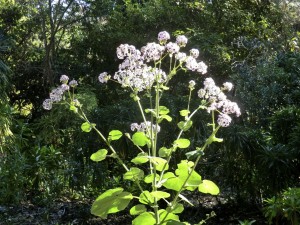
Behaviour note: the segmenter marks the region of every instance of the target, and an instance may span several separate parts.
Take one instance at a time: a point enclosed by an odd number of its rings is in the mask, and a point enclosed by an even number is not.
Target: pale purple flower
[[[78,82],[77,81],[73,79],[73,80],[69,82],[69,86],[73,88],[76,88],[74,87],[78,86]]]
[[[54,89],[50,92],[50,99],[54,102],[58,102],[62,100],[62,96],[64,92],[63,89],[62,90],[59,86],[58,88]]]
[[[232,120],[231,117],[226,114],[222,113],[218,115],[218,119],[217,120],[218,124],[222,127],[228,127],[230,124]]]
[[[195,71],[199,68],[199,66],[195,58],[191,57],[192,56],[187,56],[186,61],[186,65],[185,65],[188,70]]]
[[[166,48],[167,52],[171,55],[179,52],[180,46],[179,48],[178,44],[172,42],[168,42],[170,43],[167,43]]]
[[[66,84],[68,82],[69,78],[67,75],[61,75],[60,80],[61,83]]]
[[[216,111],[220,112],[218,122],[220,126],[224,126],[224,127],[229,125],[231,121],[231,117],[227,116],[230,114],[235,114],[237,117],[241,115],[240,109],[237,104],[237,103],[231,101],[227,99],[227,96],[222,92],[223,88],[222,89],[215,85],[214,79],[210,78],[206,78],[204,82],[204,88],[199,90],[197,95],[201,98],[207,99],[207,103],[209,104],[207,108],[207,110],[210,114],[211,111]]]
[[[52,109],[52,105],[53,101],[50,99],[45,99],[43,103],[43,108],[46,110],[51,110]]]
[[[107,72],[102,72],[104,73],[101,73],[98,77],[99,82],[102,83],[107,83],[110,78],[110,74],[109,76]]]
[[[69,85],[68,85],[64,83],[60,86],[60,88],[64,93],[64,91],[68,91],[70,89]]]
[[[118,48],[117,46],[117,56],[119,59],[123,59],[129,56],[135,55],[139,53],[136,52],[136,48],[132,45],[125,44],[121,44]]]
[[[137,130],[138,131],[147,133],[147,132],[151,131],[151,122],[149,121],[145,121],[147,122],[143,122],[139,124],[137,123],[132,123],[131,126],[131,130],[133,131]],[[160,132],[161,129],[159,125],[157,124],[152,124],[152,131],[157,131],[157,133]]]
[[[198,92],[198,97],[200,98],[204,98],[206,94],[206,91],[203,89],[199,89]]]
[[[186,53],[178,52],[179,53],[175,54],[175,59],[179,60],[180,62],[184,62],[186,59],[187,58]]]
[[[73,102],[74,106],[80,106],[81,105],[78,99],[73,99],[72,104]]]
[[[199,50],[197,49],[191,49],[190,51],[190,55],[194,58],[198,58],[199,54]]]
[[[177,35],[176,42],[180,47],[185,47],[188,41],[189,40],[185,37],[187,36],[181,35],[179,35],[178,37]]]
[[[207,68],[208,68],[206,64],[205,63],[201,61],[201,62],[198,63],[197,73],[198,72],[202,74],[206,74],[207,72]]]
[[[194,89],[195,85],[196,84],[194,80],[190,80],[192,81],[189,81],[189,87],[190,89]]]
[[[211,78],[206,78],[204,81],[204,87],[207,88],[212,87],[210,86],[215,86],[215,83],[213,79]]]
[[[131,126],[130,126],[132,131],[138,130],[137,131],[141,130],[140,129],[140,125],[137,124],[139,123],[132,123]]]
[[[152,61],[156,61],[160,59],[162,55],[165,50],[165,47],[153,42],[151,43],[147,43],[147,45],[141,48],[142,58],[148,62]]]
[[[224,84],[223,82],[223,89],[229,91],[231,91],[233,87],[233,84],[229,82],[225,82]]]
[[[170,34],[166,31],[161,31],[163,32],[159,32],[158,37],[158,41],[161,43],[166,43],[168,39],[169,41],[170,37]]]
[[[237,103],[229,101],[229,100],[225,101],[223,103],[223,108],[222,112],[226,114],[236,114],[236,115],[238,118],[241,114],[240,109],[237,104]]]

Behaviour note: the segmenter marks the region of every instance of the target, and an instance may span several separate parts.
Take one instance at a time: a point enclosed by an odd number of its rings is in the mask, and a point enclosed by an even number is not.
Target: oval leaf
[[[188,110],[181,110],[180,113],[180,115],[184,117],[187,116],[189,116],[187,115],[191,112]]]
[[[184,131],[186,131],[192,126],[193,122],[190,120],[186,121],[182,121],[177,124],[177,125],[179,128],[180,129]]]
[[[133,197],[131,193],[127,192],[123,192],[123,188],[114,188],[116,189],[111,189],[106,191],[97,198],[94,202],[91,209],[91,213],[104,219],[106,218],[108,214],[115,213],[120,211],[126,208],[130,201]]]
[[[157,200],[160,200],[162,198],[166,198],[170,197],[170,194],[166,192],[160,191],[154,191],[150,193],[153,197],[157,198]]]
[[[86,122],[84,122],[81,126],[82,131],[86,132],[90,132],[92,129],[92,127],[90,123]]]
[[[154,197],[151,195],[149,191],[144,191],[140,194],[139,199],[140,203],[141,203],[145,204],[150,205],[154,203]]]
[[[167,160],[164,159],[159,157],[151,157],[150,160],[155,166],[155,167],[157,171],[168,170],[169,166],[167,163]]]
[[[138,215],[144,212],[146,212],[146,210],[147,210],[145,205],[141,204],[140,204],[133,206],[130,210],[130,214],[133,215]]]
[[[93,161],[97,162],[101,161],[105,159],[108,152],[106,149],[101,149],[91,155],[90,159]]]
[[[151,213],[147,212],[145,212],[141,214],[132,221],[132,225],[154,225],[156,222],[155,216]]]
[[[149,141],[149,140],[146,136],[144,132],[135,132],[137,133],[133,134],[132,139],[133,143],[138,146],[145,146]]]
[[[145,163],[149,161],[148,154],[146,153],[139,153],[137,157],[133,158],[131,161],[132,162],[135,164],[141,164]]]
[[[165,115],[169,113],[169,109],[165,106],[159,106],[159,114],[161,115]]]
[[[217,185],[213,182],[209,180],[203,180],[201,184],[198,186],[198,190],[203,193],[207,193],[213,195],[218,195],[219,193],[219,189]]]
[[[177,145],[178,148],[188,148],[190,145],[190,141],[187,139],[179,139],[175,141],[174,144]]]
[[[165,147],[163,147],[159,149],[159,156],[162,157],[168,157],[170,154],[172,150],[173,149],[169,149]]]
[[[134,167],[133,167],[123,175],[123,179],[128,180],[136,181],[134,180],[140,180],[144,178],[144,171],[138,168]]]
[[[169,212],[171,212],[175,214],[179,214],[183,212],[184,210],[184,206],[182,204],[178,203],[173,207],[171,208],[172,207],[167,207],[166,211],[167,210]]]
[[[121,131],[117,130],[113,130],[109,132],[109,135],[108,140],[117,140],[121,138],[123,134],[122,133]]]

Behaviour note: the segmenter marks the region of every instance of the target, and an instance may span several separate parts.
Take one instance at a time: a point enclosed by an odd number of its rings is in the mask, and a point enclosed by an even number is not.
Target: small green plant
[[[239,219],[239,224],[242,225],[251,225],[255,223],[257,221],[255,220],[250,220],[252,221],[247,220],[241,221]]]
[[[286,218],[287,220],[291,222],[291,225],[299,225],[300,207],[300,188],[290,188],[282,192],[278,197],[273,197],[265,200],[266,204],[264,208],[264,213],[270,224],[275,221],[275,225],[279,225],[282,218]]]
[[[240,110],[237,104],[228,100],[223,91],[230,91],[234,85],[228,82],[224,83],[222,87],[218,87],[212,78],[205,78],[204,87],[198,90],[198,104],[195,108],[191,108],[191,98],[197,83],[193,80],[189,81],[188,86],[187,106],[178,112],[182,119],[177,124],[178,128],[176,138],[169,144],[160,139],[161,125],[173,122],[169,108],[161,104],[161,100],[169,89],[170,80],[181,71],[183,76],[190,71],[205,74],[208,70],[204,62],[196,62],[200,52],[196,49],[191,49],[188,55],[179,50],[187,45],[187,38],[182,35],[177,36],[176,43],[169,41],[170,35],[165,31],[158,33],[159,43],[149,43],[140,50],[131,45],[123,44],[117,48],[117,55],[119,59],[123,60],[113,77],[105,72],[101,73],[98,78],[101,83],[105,83],[111,80],[119,84],[130,92],[130,96],[137,104],[142,118],[141,122],[133,121],[130,127],[132,132],[123,133],[119,130],[111,130],[106,137],[87,117],[83,110],[82,104],[76,99],[75,88],[78,84],[75,80],[70,81],[68,76],[62,75],[60,80],[63,84],[52,91],[49,99],[44,100],[43,107],[49,111],[55,102],[68,104],[70,109],[83,120],[81,127],[82,131],[87,132],[94,130],[105,143],[107,147],[99,150],[91,155],[91,160],[99,162],[108,158],[114,158],[124,170],[123,179],[129,181],[137,187],[139,193],[126,191],[121,186],[110,189],[101,194],[93,203],[91,213],[102,218],[106,218],[108,214],[114,213],[124,210],[131,202],[130,214],[134,217],[132,225],[178,225],[190,224],[187,222],[180,222],[179,216],[184,210],[184,204],[193,205],[185,193],[197,190],[203,193],[214,195],[219,194],[219,188],[214,182],[203,178],[196,170],[201,157],[209,146],[214,142],[224,141],[216,136],[220,128],[229,126],[232,120],[230,114],[240,115]],[[193,125],[193,116],[200,111],[211,114],[211,121],[208,125],[210,129],[210,134],[200,147],[192,147],[191,141],[186,137],[186,133]],[[124,136],[134,144],[138,151],[128,164],[114,147],[114,142]],[[185,151],[185,156],[175,167],[171,165],[171,159],[176,151]],[[143,108],[141,97],[148,99],[148,106]],[[166,207],[162,207],[161,201],[165,203]],[[203,220],[197,224],[204,224]]]

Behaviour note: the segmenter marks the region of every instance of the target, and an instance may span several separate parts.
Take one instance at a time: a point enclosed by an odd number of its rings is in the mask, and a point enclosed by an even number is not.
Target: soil
[[[43,206],[39,206],[27,203],[17,206],[0,206],[0,224],[4,225],[81,225],[131,225],[132,217],[126,213],[126,211],[111,215],[109,215],[107,219],[101,219],[90,214],[90,209],[92,202],[87,200],[83,201],[75,201],[66,200],[62,201],[56,201]],[[240,224],[239,221],[250,221],[255,220],[254,225],[267,225],[266,220],[260,210],[256,206],[247,204],[237,205],[223,202],[213,197],[206,197],[195,200],[196,206],[194,207],[186,207],[184,211],[180,216],[182,221],[187,221],[192,224],[197,224],[213,211],[217,215],[205,221],[205,225],[236,225]]]

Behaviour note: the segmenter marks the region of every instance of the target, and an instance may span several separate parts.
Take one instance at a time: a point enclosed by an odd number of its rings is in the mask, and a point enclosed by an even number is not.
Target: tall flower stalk
[[[179,71],[189,71],[203,75],[207,73],[207,67],[205,63],[198,60],[199,54],[199,49],[191,49],[188,54],[181,51],[186,45],[189,40],[183,35],[176,36],[176,42],[171,42],[169,32],[163,31],[158,34],[158,43],[148,43],[139,50],[132,45],[122,44],[117,49],[117,56],[121,61],[118,71],[111,75],[106,72],[101,73],[98,77],[99,82],[104,83],[111,81],[119,83],[122,87],[130,90],[132,99],[136,102],[144,121],[133,121],[130,127],[132,134],[125,133],[126,137],[136,146],[139,152],[131,161],[131,163],[126,164],[113,146],[113,142],[123,137],[123,132],[116,130],[110,131],[108,137],[104,136],[94,123],[90,122],[84,113],[82,105],[76,98],[74,91],[78,83],[74,80],[69,82],[68,76],[62,75],[60,80],[62,84],[57,88],[51,91],[50,98],[45,100],[43,104],[45,109],[50,110],[55,103],[65,103],[69,105],[71,110],[79,116],[83,121],[81,128],[84,132],[96,131],[99,136],[107,145],[107,149],[101,149],[91,155],[91,159],[98,162],[104,160],[109,156],[115,158],[124,169],[123,179],[136,183],[140,191],[140,195],[136,196],[120,187],[108,190],[101,194],[92,205],[91,213],[106,219],[108,214],[124,210],[133,199],[139,200],[130,210],[130,214],[135,217],[132,221],[132,225],[171,225],[190,224],[186,222],[180,222],[179,214],[183,212],[184,208],[183,202],[192,204],[184,195],[185,191],[198,191],[214,195],[219,194],[219,187],[213,182],[202,178],[195,169],[203,153],[211,143],[224,141],[215,136],[220,128],[229,126],[232,121],[231,115],[240,116],[240,110],[237,104],[228,99],[224,92],[232,89],[233,85],[227,81],[222,87],[218,87],[212,78],[204,78],[204,87],[198,90],[199,104],[195,109],[191,109],[190,103],[192,94],[195,90],[196,84],[194,80],[188,82],[189,95],[186,109],[183,109],[179,112],[183,119],[177,124],[178,130],[177,138],[166,146],[159,146],[158,142],[162,121],[172,122],[172,118],[169,114],[170,110],[160,103],[164,93],[170,89],[169,82]],[[193,118],[202,109],[211,115],[211,133],[203,145],[191,151],[187,151],[186,155],[177,166],[174,172],[170,171],[169,164],[175,151],[182,149],[189,149],[191,143],[189,139],[183,138],[182,134],[190,129],[193,125]],[[144,96],[148,97],[150,108],[144,109],[140,99]],[[167,208],[160,208],[160,201],[166,202]],[[163,71],[166,67],[169,71]],[[149,166],[145,170],[145,165]]]

